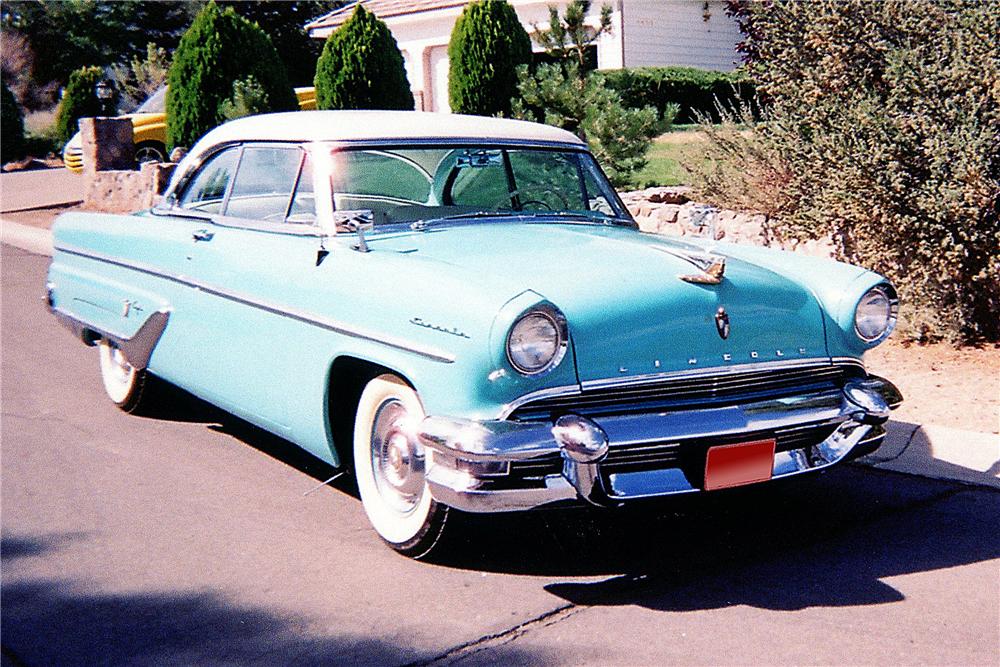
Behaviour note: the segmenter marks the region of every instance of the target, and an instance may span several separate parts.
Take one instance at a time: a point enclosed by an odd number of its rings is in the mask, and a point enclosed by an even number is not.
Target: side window
[[[239,148],[234,147],[224,150],[211,158],[203,165],[189,183],[181,197],[178,205],[182,208],[194,210],[211,214],[216,214],[220,212],[227,187],[235,169]]]
[[[225,211],[226,216],[274,222],[283,222],[289,210],[293,189],[296,184],[303,154],[299,148],[252,146],[245,147]]]

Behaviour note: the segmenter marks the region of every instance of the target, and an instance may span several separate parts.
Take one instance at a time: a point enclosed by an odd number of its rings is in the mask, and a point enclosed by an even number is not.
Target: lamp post
[[[111,81],[105,80],[101,80],[95,86],[95,93],[100,103],[101,109],[101,113],[106,116],[113,116],[115,111],[113,99],[115,95],[115,90],[114,85]]]

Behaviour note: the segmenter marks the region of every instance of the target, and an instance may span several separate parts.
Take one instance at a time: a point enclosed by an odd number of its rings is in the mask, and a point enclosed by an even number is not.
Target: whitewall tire
[[[129,363],[124,353],[120,348],[106,340],[101,340],[98,345],[99,351],[101,375],[104,388],[109,398],[122,410],[128,412],[134,412],[140,407],[146,379],[146,372],[135,368]]]
[[[416,428],[424,416],[423,407],[415,391],[396,375],[384,374],[369,381],[360,398],[355,420],[353,455],[358,487],[365,511],[372,525],[381,538],[397,551],[414,558],[425,557],[438,544],[447,520],[448,508],[432,500],[424,478],[425,454],[416,436]]]

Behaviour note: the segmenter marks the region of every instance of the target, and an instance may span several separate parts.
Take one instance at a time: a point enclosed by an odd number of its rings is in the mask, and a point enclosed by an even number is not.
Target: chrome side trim
[[[442,363],[453,363],[457,357],[449,353],[433,348],[418,345],[405,341],[348,326],[338,321],[300,310],[288,308],[274,303],[253,298],[247,295],[217,287],[188,277],[166,273],[150,266],[139,263],[123,261],[103,254],[63,245],[59,245],[55,250],[124,268],[160,278],[238,303],[274,314],[286,317],[336,333],[376,343],[418,355]]]
[[[151,314],[132,337],[126,338],[108,331],[87,324],[73,315],[57,308],[52,308],[53,314],[82,340],[92,345],[93,341],[91,334],[96,337],[109,340],[122,350],[130,365],[139,370],[144,370],[148,365],[149,360],[168,323],[170,314],[170,310],[160,310]]]

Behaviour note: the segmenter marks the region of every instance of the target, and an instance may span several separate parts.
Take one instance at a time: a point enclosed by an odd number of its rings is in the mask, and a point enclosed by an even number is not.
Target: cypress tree
[[[403,58],[393,37],[387,26],[359,3],[350,19],[330,35],[325,44],[317,65],[315,80],[318,109],[370,109],[413,110],[414,102],[405,70]]]
[[[299,108],[284,65],[270,39],[258,25],[241,17],[230,8],[221,10],[213,0],[203,8],[181,39],[168,75],[167,109],[168,141],[169,146],[192,146],[200,136],[225,120],[219,107],[232,96],[234,82],[252,77],[260,84],[268,100],[267,111],[293,111]]]
[[[480,0],[467,5],[454,27],[449,44],[449,98],[451,110],[457,113],[492,116],[496,115],[511,116],[511,99],[517,95],[517,66],[530,64],[532,56],[530,39],[511,5],[505,0]]]
[[[0,94],[0,163],[5,163],[9,161],[23,157],[24,149],[24,129],[22,112],[13,94],[4,82]]]

